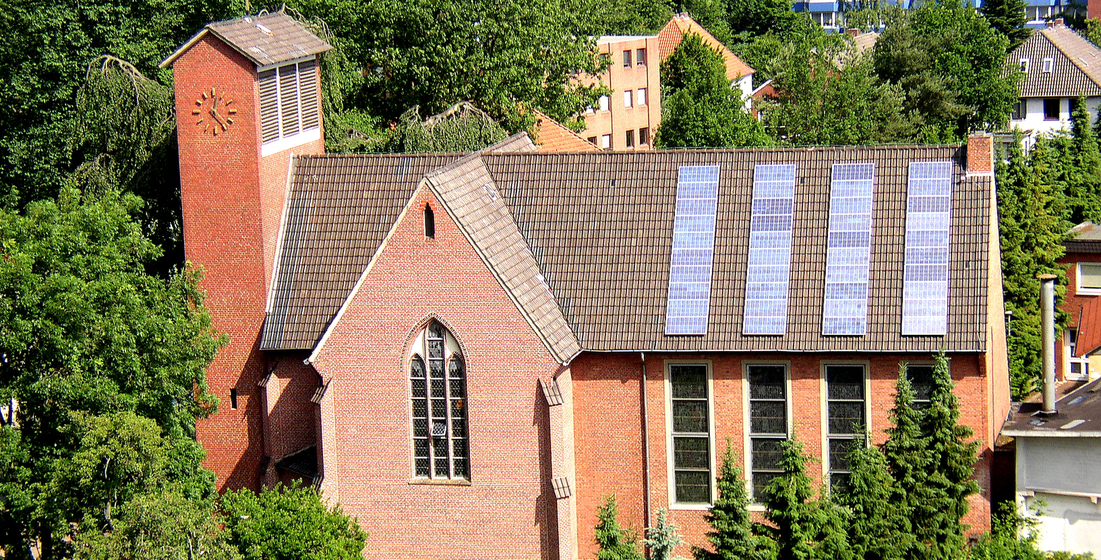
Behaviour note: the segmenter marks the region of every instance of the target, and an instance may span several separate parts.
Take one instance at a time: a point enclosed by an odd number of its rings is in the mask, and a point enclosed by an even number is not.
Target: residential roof
[[[1101,437],[1101,378],[1088,383],[1060,398],[1056,403],[1057,414],[1049,416],[1040,415],[1042,405],[1038,402],[1025,402],[1012,414],[1002,430],[1002,436],[1019,437]]]
[[[1091,222],[1083,222],[1070,229],[1067,233],[1070,237],[1063,242],[1068,253],[1101,253],[1101,226]]]
[[[325,52],[333,47],[319,38],[294,19],[282,12],[276,12],[225,21],[210,23],[159,65],[163,68],[170,65],[200,39],[210,32],[248,58],[258,66],[269,66]]]
[[[430,175],[428,180],[545,341],[559,356],[569,351],[571,336],[582,350],[753,351],[985,351],[992,177],[966,175],[962,167],[964,153],[960,146],[925,146],[567,154],[487,152],[460,160],[453,156],[406,155],[306,156],[295,158],[285,230],[262,347],[268,349],[310,349],[317,342],[416,186],[415,176],[435,166],[455,166]],[[948,335],[942,336],[901,336],[901,319],[908,164],[912,161],[954,161]],[[856,338],[821,335],[831,165],[843,162],[875,163],[875,185],[867,334]],[[754,164],[791,163],[797,164],[788,329],[784,336],[741,335]],[[668,336],[664,334],[678,170],[681,165],[719,165],[720,174],[709,326],[704,336]]]
[[[1009,54],[1008,61],[1011,67],[1017,68],[1022,60],[1028,60],[1028,67],[1025,79],[1020,85],[1021,97],[1027,98],[1044,97],[1054,97],[1101,96],[1101,49],[1063,24],[1050,24],[1052,26],[1036,30],[1028,39]],[[1044,59],[1052,59],[1051,71],[1044,72]]]
[[[536,121],[534,133],[535,144],[540,152],[554,153],[559,152],[596,152],[601,150],[593,144],[555,120],[540,112],[535,111]]]
[[[686,13],[675,14],[658,34],[659,44],[659,60],[663,61],[674,52],[681,42],[685,34],[695,34],[700,36],[705,44],[719,51],[724,60],[727,78],[732,81],[754,74],[754,69],[750,67],[694,20]]]
[[[861,53],[873,48],[877,42],[880,33],[874,32],[865,32],[851,37],[857,53]]]

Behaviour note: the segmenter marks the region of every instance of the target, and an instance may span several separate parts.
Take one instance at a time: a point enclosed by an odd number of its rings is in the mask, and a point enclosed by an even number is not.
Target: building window
[[[419,478],[446,479],[470,479],[470,469],[468,448],[465,363],[456,340],[439,322],[433,320],[417,337],[413,346],[410,368],[413,427],[414,475]]]
[[[1027,102],[1025,99],[1020,99],[1012,105],[1012,109],[1011,120],[1023,120],[1025,115],[1023,114],[1025,113],[1024,108]]]
[[[259,72],[260,111],[261,129],[263,144],[271,144],[281,140],[316,131],[319,138],[320,128],[318,90],[317,83],[317,64],[315,58],[285,65]],[[312,138],[316,134],[311,134],[302,138]]]
[[[674,502],[681,504],[711,504],[710,414],[707,366],[702,364],[670,364],[669,371],[671,403],[671,437],[672,441]]]
[[[1077,283],[1079,292],[1086,291],[1101,291],[1101,263],[1078,263]]]
[[[636,50],[636,66],[644,66],[647,64],[646,59],[646,48],[640,48]]]
[[[434,213],[429,204],[426,204],[423,211],[424,217],[424,233],[426,238],[431,239],[435,239],[435,230]]]
[[[624,93],[624,108],[631,108],[633,105],[633,90],[625,90]]]
[[[647,102],[646,97],[647,92],[646,88],[639,88],[636,92],[637,101],[637,105],[642,106],[646,105]]]
[[[232,410],[238,410],[238,393],[236,388],[230,388],[230,404]]]
[[[750,454],[750,476],[754,500],[760,502],[764,490],[772,479],[782,474],[782,468],[780,464],[782,453],[781,443],[789,437],[788,429],[787,406],[786,365],[747,365],[750,420],[749,424]]]
[[[597,136],[587,137],[588,142],[595,146],[597,143]]]
[[[601,68],[608,68],[610,65],[610,53],[600,53],[600,64]]]
[[[623,68],[630,68],[632,65],[631,50],[626,48],[623,52]]]
[[[1077,339],[1077,329],[1073,328],[1068,328],[1065,332],[1064,338],[1066,346],[1066,354],[1068,358],[1066,365],[1065,376],[1067,380],[1087,380],[1089,376],[1089,362],[1088,357],[1082,356],[1078,356]]]
[[[905,373],[911,385],[914,396],[912,403],[912,407],[917,410],[923,410],[931,404],[931,397],[933,389],[933,365],[925,364],[907,364],[905,367]]]
[[[601,143],[600,147],[606,149],[611,149],[611,134],[605,134],[601,136]]]
[[[1026,58],[1020,58],[1020,68],[1021,72],[1028,73],[1029,67],[1030,59]]]
[[[649,132],[648,128],[644,127],[639,129],[639,145],[644,146],[649,144]]]
[[[866,395],[865,390],[865,367],[860,365],[827,365],[825,369],[827,385],[827,408],[829,481],[832,487],[844,487],[851,473],[848,455],[854,445],[864,441],[863,437],[867,427],[865,416]]]
[[[1060,111],[1061,99],[1057,98],[1047,98],[1043,100],[1044,112],[1044,120],[1060,120]]]
[[[609,111],[609,104],[610,98],[606,95],[602,95],[599,99],[599,111]]]
[[[1053,58],[1047,57],[1043,59],[1042,66],[1042,73],[1051,73],[1053,70],[1053,62],[1054,64]]]
[[[627,130],[625,134],[626,146],[628,148],[634,147],[634,130]]]

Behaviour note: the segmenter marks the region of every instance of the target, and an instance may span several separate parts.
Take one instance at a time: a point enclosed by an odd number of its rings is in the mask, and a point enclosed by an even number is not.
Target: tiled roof
[[[1020,96],[1025,98],[1054,97],[1101,96],[1101,49],[1062,24],[1036,30],[1025,42],[1010,53],[1007,60],[1012,68],[1018,68],[1022,59],[1029,59],[1027,76],[1020,86]],[[1044,58],[1051,58],[1054,63],[1050,72],[1043,72],[1043,62]]]
[[[329,51],[331,47],[292,18],[281,12],[267,14],[211,23],[161,63],[161,67],[166,67],[187,50],[206,33],[211,33],[238,51],[259,66],[273,65]]]
[[[292,185],[287,205],[267,317],[261,342],[261,349],[312,349],[350,292],[406,203],[426,174],[457,159],[458,155],[409,154],[359,156],[351,155],[298,156],[293,160]]]
[[[1085,303],[1079,310],[1069,309],[1071,316],[1071,322],[1078,330],[1076,349],[1079,358],[1101,349],[1101,297],[1087,297]]]
[[[579,135],[543,113],[536,111],[535,142],[540,152],[550,153],[565,152],[594,152],[601,151],[595,145],[587,141]]]
[[[724,60],[727,78],[732,81],[753,74],[755,70],[744,62],[687,14],[683,13],[675,15],[658,34],[659,44],[659,60],[664,61],[680,44],[685,34],[695,34],[700,36],[705,44],[720,52]]]
[[[429,175],[426,180],[471,243],[486,262],[488,267],[516,304],[558,362],[566,363],[581,350],[580,346],[562,314],[537,262],[520,233],[505,201],[499,194],[482,159],[475,154]]]
[[[1063,243],[1066,248],[1067,253],[1101,253],[1101,226],[1090,222],[1083,222],[1070,229],[1067,233],[1068,237]]]
[[[431,182],[513,296],[527,313],[552,348],[571,345],[554,312],[559,311],[581,348],[594,351],[641,350],[936,351],[983,351],[985,344],[992,178],[964,175],[962,148],[944,146],[570,154],[481,154],[432,176]],[[428,168],[430,156],[362,156],[298,158],[294,173],[291,216],[310,216],[309,260],[293,256],[285,246],[279,263],[296,262],[295,297],[284,302],[283,339],[264,334],[265,348],[305,348],[317,340],[390,224],[413,190],[408,181],[386,180],[399,157],[412,157],[419,169]],[[900,335],[908,162],[955,160],[948,334],[944,337]],[[867,336],[827,337],[821,334],[831,164],[839,162],[874,162],[876,167]],[[742,336],[741,331],[754,163],[795,162],[797,174],[788,331],[784,336]],[[678,166],[711,163],[721,166],[709,330],[705,336],[665,336],[664,325]],[[393,191],[369,195],[392,210],[380,212],[361,200],[369,188]],[[318,230],[342,233],[332,242],[338,248],[324,248]],[[302,236],[294,220],[288,220],[283,242]],[[316,209],[305,211],[306,199],[300,193],[314,193]],[[309,298],[315,293],[328,304],[325,312]],[[557,309],[548,306],[547,294],[553,294]],[[355,212],[339,208],[355,200]],[[359,240],[360,231],[372,236],[373,241]],[[500,197],[491,201],[486,185]],[[339,225],[321,223],[339,219]]]

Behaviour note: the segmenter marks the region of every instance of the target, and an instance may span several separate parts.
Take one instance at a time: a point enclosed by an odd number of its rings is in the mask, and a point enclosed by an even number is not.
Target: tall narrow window
[[[468,446],[466,392],[465,381],[466,376],[465,363],[456,340],[438,321],[431,321],[424,331],[419,334],[413,346],[410,367],[413,431],[414,475],[419,478],[448,479],[469,479],[470,471]]]
[[[648,145],[650,141],[649,134],[649,129],[645,127],[639,129],[639,145],[642,146]]]
[[[634,130],[626,130],[625,135],[626,147],[629,148],[634,147]]]
[[[646,61],[646,48],[641,48],[636,50],[636,66],[645,66],[647,62]]]
[[[772,479],[783,473],[780,463],[782,453],[781,442],[788,438],[786,374],[786,365],[747,365],[747,374],[749,386],[750,422],[749,430],[750,444],[750,475],[754,499],[759,502],[763,496],[764,490]]]
[[[919,410],[923,410],[928,407],[931,402],[931,396],[933,388],[933,366],[928,364],[906,364],[906,373],[907,377],[910,382],[914,396],[912,403],[913,408]]]
[[[1075,328],[1068,328],[1065,332],[1064,337],[1067,359],[1064,376],[1066,380],[1076,380],[1074,381],[1088,380],[1089,374],[1089,361],[1088,357],[1080,356],[1078,350],[1077,335],[1079,331]]]
[[[671,364],[669,368],[671,393],[673,474],[674,494],[675,502],[681,504],[709,504],[711,500],[710,422],[707,366],[700,364]]]
[[[848,455],[855,443],[863,441],[862,437],[867,426],[865,416],[865,367],[860,365],[826,365],[829,480],[832,486],[841,487],[845,485],[851,472]]]
[[[637,105],[642,106],[647,104],[646,96],[647,92],[647,88],[639,88],[636,92],[637,101]]]
[[[624,93],[624,108],[631,108],[633,105],[633,90],[626,90],[622,93]]]
[[[609,111],[609,98],[606,94],[599,97],[599,111]]]
[[[632,55],[630,49],[625,49],[623,52],[623,68],[630,68],[632,65]]]
[[[230,388],[230,402],[232,410],[238,410],[238,394],[236,388]]]
[[[429,204],[426,204],[424,208],[424,233],[427,239],[435,239],[435,230],[434,213]]]

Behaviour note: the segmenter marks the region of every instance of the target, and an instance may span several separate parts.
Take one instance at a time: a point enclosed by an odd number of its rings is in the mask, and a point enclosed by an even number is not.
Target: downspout
[[[647,372],[645,356],[645,352],[640,352],[641,362],[641,376],[642,380],[641,387],[642,411],[642,433],[643,437],[642,448],[644,463],[644,509],[645,527],[651,527],[650,510],[650,480],[651,474],[648,447],[649,438],[648,431],[648,418],[647,393],[646,389],[647,383]]]

